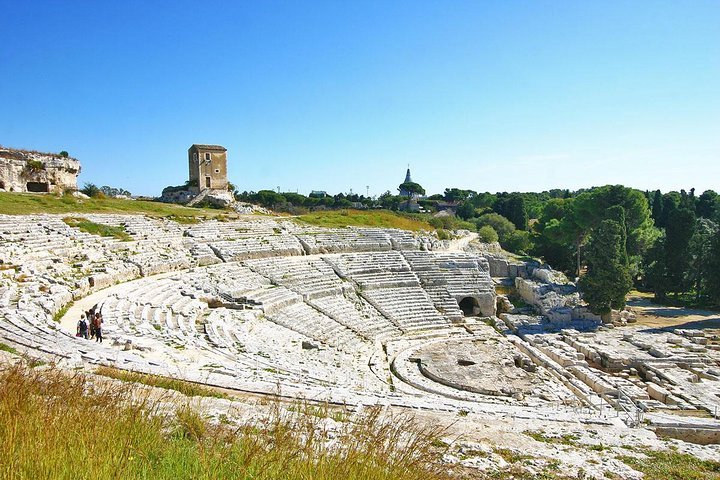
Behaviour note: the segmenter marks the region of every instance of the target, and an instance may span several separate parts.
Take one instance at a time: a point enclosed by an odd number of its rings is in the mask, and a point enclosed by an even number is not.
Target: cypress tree
[[[663,217],[663,198],[662,194],[660,190],[656,190],[653,197],[652,204],[652,213],[651,215],[656,226],[660,226],[660,223]]]
[[[708,263],[705,276],[705,281],[706,291],[711,300],[715,302],[716,305],[720,305],[720,228],[715,233],[712,239],[708,259]]]
[[[690,241],[695,231],[696,221],[694,212],[686,208],[678,208],[669,213],[666,228],[665,254],[666,258],[666,272],[668,287],[668,291],[674,292],[676,297],[680,293],[686,292],[689,287],[689,272],[691,257],[689,249]]]
[[[625,305],[625,298],[632,285],[632,280],[627,261],[627,253],[624,243],[623,227],[618,221],[608,219],[601,222],[599,226],[594,230],[586,252],[588,267],[587,273],[580,279],[579,286],[584,299],[595,314],[601,315],[604,321],[609,321],[611,309],[622,309]]]
[[[529,218],[524,198],[518,194],[512,194],[505,205],[506,211],[506,217],[515,225],[518,230],[527,230]]]

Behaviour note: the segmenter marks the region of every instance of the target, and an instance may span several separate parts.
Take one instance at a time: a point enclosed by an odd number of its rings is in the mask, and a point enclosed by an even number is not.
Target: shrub
[[[478,230],[482,227],[488,225],[494,229],[498,236],[501,243],[503,243],[516,229],[515,225],[503,216],[496,213],[489,213],[483,215],[474,221]]]
[[[59,156],[65,158],[69,157],[69,153],[68,152],[63,150],[59,154]]]
[[[497,242],[499,238],[497,233],[493,227],[489,225],[484,225],[478,229],[479,238],[482,242],[487,243],[492,243]]]
[[[90,197],[95,198],[105,198],[105,196],[99,187],[94,184],[90,183],[85,183],[81,191],[84,194]]]
[[[24,174],[29,175],[36,174],[46,169],[44,163],[38,160],[28,160],[24,168]]]
[[[504,249],[516,254],[526,254],[531,249],[532,245],[529,232],[519,230],[515,230],[506,237],[504,241],[501,241],[501,245]]]
[[[428,220],[428,223],[437,229],[454,230],[463,229],[470,230],[474,230],[474,224],[460,219],[454,216],[450,215],[439,216],[433,217]]]

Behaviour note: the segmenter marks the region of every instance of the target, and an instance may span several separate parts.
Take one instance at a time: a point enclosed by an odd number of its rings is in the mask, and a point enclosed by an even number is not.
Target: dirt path
[[[155,275],[148,277],[141,277],[137,279],[111,286],[101,290],[96,291],[91,294],[76,301],[73,304],[59,321],[60,328],[68,333],[75,334],[80,315],[89,309],[114,293],[123,291],[129,288],[136,282],[140,282],[148,278],[156,279],[160,279],[184,273],[186,271],[173,271],[171,272]]]
[[[463,252],[468,244],[479,236],[476,232],[471,232],[467,235],[458,239],[451,240],[447,251],[454,252]]]
[[[637,324],[653,327],[678,327],[692,329],[720,329],[720,312],[661,305],[652,302],[652,297],[638,292],[632,292],[628,298],[627,304],[636,315]]]

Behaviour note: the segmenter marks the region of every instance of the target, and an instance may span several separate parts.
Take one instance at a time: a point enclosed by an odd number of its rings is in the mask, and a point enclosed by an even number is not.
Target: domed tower
[[[410,193],[410,192],[403,188],[402,187],[399,191],[399,195],[409,197],[415,195]],[[405,179],[403,183],[411,183],[412,181],[410,169],[408,167],[406,174]]]

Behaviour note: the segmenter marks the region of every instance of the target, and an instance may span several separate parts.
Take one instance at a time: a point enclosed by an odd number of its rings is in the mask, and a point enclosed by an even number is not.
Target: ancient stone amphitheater
[[[609,328],[583,309],[573,286],[551,270],[508,260],[472,247],[471,236],[450,243],[400,230],[369,228],[323,229],[276,217],[249,216],[233,221],[208,221],[188,225],[139,215],[83,215],[92,222],[124,227],[132,241],[124,241],[83,233],[54,215],[0,216],[0,339],[16,349],[72,366],[105,365],[255,393],[359,405],[382,404],[450,412],[492,412],[498,416],[638,425],[650,422],[668,432],[690,428],[701,442],[718,440],[717,408],[720,403],[719,343],[701,330],[653,330],[639,327]],[[75,337],[75,325],[82,312],[97,304],[104,318],[105,342],[101,344]],[[501,293],[512,289],[534,308],[503,313],[512,309]]]

